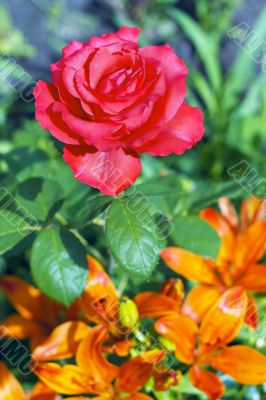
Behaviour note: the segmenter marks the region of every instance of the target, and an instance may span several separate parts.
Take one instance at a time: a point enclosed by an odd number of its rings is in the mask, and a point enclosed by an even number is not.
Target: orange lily
[[[235,287],[226,291],[206,315],[203,319],[199,328],[194,320],[187,316],[178,314],[174,314],[168,315],[156,321],[155,326],[155,330],[163,336],[174,343],[175,347],[175,354],[178,360],[186,364],[190,365],[189,373],[189,377],[194,386],[206,393],[210,400],[216,400],[220,399],[224,392],[224,387],[219,377],[214,373],[203,368],[209,366],[229,375],[242,384],[261,384],[266,382],[266,357],[253,349],[240,345],[227,346],[237,335],[241,327],[248,303],[248,298],[244,290],[240,287]]]
[[[32,393],[25,393],[22,387],[15,377],[11,373],[1,361],[0,363],[0,396],[1,400],[60,400],[62,396],[59,396],[51,389],[41,382],[38,382],[34,387]]]
[[[114,352],[120,356],[126,356],[129,352],[132,343],[128,340],[125,340],[125,336],[128,332],[120,325],[119,316],[119,309],[120,299],[116,289],[113,283],[101,264],[94,258],[88,255],[89,276],[86,287],[82,295],[76,302],[76,306],[83,314],[88,321],[98,324],[103,324],[108,325],[109,335],[107,342],[105,346],[105,351],[110,352]]]
[[[62,366],[52,362],[38,364],[33,372],[49,387],[59,393],[75,396],[77,395],[82,397],[71,397],[72,400],[76,399],[87,399],[81,395],[95,394],[98,400],[102,399],[109,400],[119,399],[119,393],[127,394],[127,400],[147,400],[151,398],[139,392],[151,376],[154,376],[154,365],[158,365],[164,356],[165,352],[161,350],[152,350],[132,358],[126,361],[119,367],[112,364],[103,356],[103,345],[108,335],[108,326],[104,325],[100,325],[91,328],[87,336],[79,344],[76,354],[76,365],[68,365]],[[40,351],[36,350],[39,360]],[[163,373],[159,375],[161,379]]]
[[[233,204],[228,197],[224,197],[218,200],[218,204],[222,215],[227,221],[235,233],[243,232],[247,227],[253,224],[266,218],[266,213],[265,200],[254,197],[256,196],[252,196],[247,199],[242,201],[239,218],[235,208]]]
[[[263,220],[262,203],[254,199],[244,201],[242,205],[241,222],[237,220],[237,213],[228,199],[223,199],[219,202],[224,213],[220,214],[214,209],[209,208],[202,211],[199,215],[216,229],[221,238],[221,246],[216,261],[210,260],[177,247],[169,247],[162,250],[161,257],[171,269],[188,279],[201,283],[191,290],[182,308],[182,313],[191,317],[197,322],[201,320],[209,309],[226,289],[235,286],[240,286],[251,292],[266,292],[266,265],[257,263],[265,252],[266,236],[266,220]],[[253,297],[249,295],[249,302],[245,322],[251,327],[256,328],[258,324],[258,311],[256,303]]]
[[[63,308],[49,299],[37,289],[23,280],[13,276],[5,275],[0,278],[0,287],[18,313],[10,316],[2,322],[7,331],[7,333],[21,340],[29,337],[31,341],[31,348],[33,348],[44,340],[48,336],[52,329],[56,326],[60,312]]]
[[[184,295],[184,285],[181,279],[169,279],[163,283],[160,292],[156,292],[148,291],[139,293],[134,299],[135,302],[138,308],[139,314],[141,318],[152,318],[156,319],[171,314],[178,314],[181,312]]]
[[[122,356],[128,354],[130,347],[130,342],[124,340],[116,333],[121,331],[122,327],[118,327],[119,323],[118,316],[119,298],[116,289],[108,275],[98,261],[89,255],[88,257],[89,278],[85,290],[79,299],[67,310],[62,306],[50,300],[37,289],[26,282],[14,276],[4,276],[0,278],[0,287],[6,296],[10,301],[18,313],[10,316],[2,322],[6,329],[7,334],[15,337],[20,340],[30,337],[32,349],[45,341],[53,329],[61,319],[69,321],[58,328],[53,339],[60,336],[63,331],[69,331],[69,336],[74,335],[72,354],[75,354],[75,350],[78,343],[87,333],[87,326],[81,321],[72,321],[77,319],[78,314],[82,312],[84,319],[98,324],[109,323],[109,329],[113,334],[108,347],[109,351],[113,351]],[[66,344],[61,344],[63,355]],[[52,340],[53,346],[57,346]]]

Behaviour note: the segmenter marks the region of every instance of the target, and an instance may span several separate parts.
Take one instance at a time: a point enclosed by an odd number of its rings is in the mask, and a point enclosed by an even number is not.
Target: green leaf
[[[34,230],[34,226],[28,221],[20,215],[9,209],[0,209],[0,254],[4,253],[12,248]]]
[[[159,258],[161,235],[155,221],[155,216],[150,213],[148,203],[143,204],[140,197],[137,195],[120,200],[116,200],[109,209],[106,218],[106,237],[114,258],[123,269],[133,275],[140,276],[147,279],[154,270]]]
[[[40,232],[37,236],[32,248],[31,259],[31,268],[34,280],[41,291],[49,297],[66,306],[69,306],[81,294],[85,287],[88,271],[85,249],[74,235],[68,231],[64,231],[58,228],[52,228]]]
[[[52,218],[52,217],[61,207],[64,199],[64,195],[63,190],[57,182],[52,180],[35,177],[36,178],[31,178],[18,185],[17,190],[17,194],[16,198],[17,202],[21,204],[32,216],[40,221],[45,221]]]
[[[196,216],[188,216],[186,217],[179,217],[174,219],[174,230],[172,234],[172,237],[176,245],[194,253],[206,257],[216,259],[220,246],[221,242],[220,238],[217,233],[207,222],[200,218]]]
[[[197,188],[194,192],[186,193],[180,196],[180,199],[176,207],[175,212],[176,215],[191,212],[195,212],[199,211],[203,208],[215,203],[216,203],[219,198],[226,196],[233,198],[239,196],[243,191],[243,189],[239,183],[234,181],[229,182],[215,183],[210,183],[201,187]]]
[[[153,203],[154,212],[160,213],[165,215],[171,219],[173,215],[173,211],[181,192],[182,192],[182,187],[179,178],[174,175],[169,175],[171,176],[161,177],[156,179],[150,180],[144,183],[132,186],[132,189],[129,189],[128,193],[131,194],[137,191],[139,195],[143,197],[144,201]]]
[[[18,148],[3,156],[3,158],[6,162],[9,168],[10,174],[12,175],[12,179],[18,182],[22,182],[35,174],[36,171],[43,171],[43,167],[44,163],[48,161],[47,155],[43,152],[37,149],[28,147],[22,147]]]
[[[258,17],[254,25],[250,27],[245,23],[239,24],[244,26],[245,36],[243,42],[241,41],[239,48],[239,52],[237,57],[228,76],[226,83],[224,98],[232,98],[238,93],[242,91],[247,87],[249,88],[252,87],[251,82],[253,77],[257,77],[256,70],[257,63],[254,57],[256,52],[258,48],[261,48],[261,44],[266,34],[266,26],[265,22],[266,14],[266,5],[260,12]],[[253,43],[250,43],[250,40],[253,36]],[[254,38],[254,32],[255,34],[255,41]],[[236,30],[236,27],[232,28]],[[228,33],[230,36],[230,31]]]
[[[217,110],[218,106],[217,101],[215,94],[207,81],[202,74],[195,70],[191,70],[190,73],[189,78],[191,82],[191,86],[195,89],[197,93],[201,98],[205,104],[208,110],[211,115],[214,115]]]
[[[76,228],[82,229],[95,218],[104,211],[105,208],[111,203],[113,199],[109,196],[105,196],[101,194],[97,194],[93,191],[87,186],[83,185],[78,192],[73,192],[73,196],[71,193],[65,202],[61,212],[64,217],[68,222],[71,227]]]
[[[199,56],[200,57],[208,75],[210,81],[212,85],[215,90],[219,90],[221,85],[222,79],[221,69],[219,61],[219,49],[216,41],[207,33],[200,27],[200,25],[187,14],[177,9],[171,8],[169,12],[170,17],[177,21],[186,35],[191,41],[195,47]]]

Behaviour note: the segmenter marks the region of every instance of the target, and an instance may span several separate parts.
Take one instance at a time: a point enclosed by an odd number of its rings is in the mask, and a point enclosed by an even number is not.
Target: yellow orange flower
[[[38,382],[34,387],[31,393],[26,393],[20,384],[17,380],[6,367],[1,361],[0,364],[0,396],[1,400],[59,400],[62,398],[51,389],[41,382]]]
[[[32,348],[33,348],[40,343],[48,336],[52,329],[56,326],[62,307],[49,299],[37,289],[23,280],[13,276],[5,275],[0,278],[0,287],[18,313],[10,316],[2,322],[8,333],[9,334],[21,340],[26,338],[30,338]]]
[[[123,336],[128,333],[128,329],[123,329],[119,319],[119,309],[121,300],[113,283],[101,264],[94,258],[89,256],[88,256],[89,277],[85,289],[83,293],[76,303],[76,308],[81,312],[82,312],[86,320],[98,324],[103,324],[108,325],[109,336],[105,346],[105,351],[109,353],[114,352],[120,356],[126,356],[129,352],[132,343]]]
[[[175,344],[175,354],[178,360],[191,366],[189,372],[189,377],[192,383],[199,389],[205,392],[210,400],[216,400],[220,399],[224,392],[224,387],[221,381],[217,375],[210,371],[206,370],[206,366],[210,366],[233,377],[234,379],[243,384],[261,384],[266,382],[266,357],[255,350],[241,345],[227,346],[237,335],[242,325],[248,303],[248,299],[244,290],[240,287],[235,287],[227,290],[210,310],[203,319],[199,328],[194,320],[187,316],[178,314],[171,314],[156,321],[155,326],[158,333],[170,340]]]
[[[103,353],[103,344],[108,335],[108,325],[100,325],[90,328],[87,336],[81,341],[76,352],[76,365],[66,365],[62,366],[53,362],[45,363],[39,363],[34,371],[41,381],[53,390],[62,394],[76,396],[93,394],[99,396],[98,398],[109,400],[118,399],[121,392],[128,395],[127,399],[137,399],[139,400],[150,399],[149,397],[139,393],[149,378],[153,375],[155,366],[158,365],[164,356],[165,352],[161,350],[151,350],[126,361],[119,367],[110,363],[105,357]],[[85,399],[86,397],[74,397],[71,399]]]
[[[225,197],[221,198],[218,202],[220,210],[222,215],[227,221],[236,234],[243,231],[249,226],[257,222],[266,218],[266,214],[265,199],[260,199],[253,196],[247,199],[242,201],[239,218],[237,212],[229,198]]]
[[[122,356],[128,354],[130,347],[130,342],[124,340],[123,336],[117,333],[122,331],[122,327],[118,329],[119,323],[119,298],[116,289],[108,275],[98,261],[92,257],[88,256],[89,277],[85,290],[79,299],[67,310],[62,306],[50,300],[36,288],[21,279],[14,276],[2,276],[0,279],[0,287],[18,313],[10,316],[2,322],[7,334],[15,337],[20,340],[30,338],[31,348],[34,349],[38,346],[40,352],[43,344],[46,349],[46,357],[52,357],[54,352],[59,355],[67,358],[66,348],[70,351],[72,355],[75,354],[76,348],[80,341],[87,334],[88,326],[81,321],[90,321],[99,324],[108,324],[111,336],[106,350],[110,352],[115,352]],[[60,343],[59,338],[61,334],[69,331],[68,337],[72,336],[72,342],[71,346],[66,347],[66,343]],[[49,337],[50,349],[46,340],[55,326],[62,321],[67,321],[59,326],[55,332],[53,337]]]
[[[222,214],[211,208],[203,210],[199,215],[216,229],[221,238],[221,245],[219,253],[215,262],[177,247],[169,247],[162,250],[161,257],[171,269],[188,279],[200,283],[190,291],[182,308],[182,313],[191,317],[196,321],[200,321],[209,309],[227,288],[240,286],[251,292],[266,292],[266,265],[257,263],[265,253],[266,239],[266,220],[263,219],[264,215],[263,203],[253,198],[243,202],[240,221],[229,199],[222,199],[220,203]],[[249,304],[245,321],[249,326],[256,328],[258,324],[258,312],[256,303],[253,297],[249,295]]]

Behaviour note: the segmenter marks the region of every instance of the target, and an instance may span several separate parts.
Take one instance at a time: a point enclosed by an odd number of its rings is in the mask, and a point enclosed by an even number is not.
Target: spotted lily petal
[[[82,340],[78,348],[76,356],[77,365],[79,366],[82,371],[90,376],[95,377],[105,385],[113,380],[118,373],[119,368],[113,364],[109,363],[102,353],[102,349],[103,343],[107,336],[108,330],[107,326],[96,326],[91,329],[86,338]]]
[[[117,321],[118,309],[118,297],[116,289],[108,275],[98,261],[92,257],[88,256],[89,276],[86,287],[78,303],[80,309],[84,312],[88,319],[96,323],[105,323],[109,321],[115,325]]]
[[[69,358],[75,355],[79,344],[89,333],[90,329],[85,323],[77,321],[70,321],[62,324],[55,328],[45,342],[39,345],[35,350],[33,354],[34,358],[38,361],[47,361],[63,359]]]
[[[200,328],[200,340],[199,353],[204,354],[233,340],[239,331],[242,325],[246,312],[248,301],[246,292],[240,287],[233,287],[235,288],[228,289],[221,297],[204,318]]]

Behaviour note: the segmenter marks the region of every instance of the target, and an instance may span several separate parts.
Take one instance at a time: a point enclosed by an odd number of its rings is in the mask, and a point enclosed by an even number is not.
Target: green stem
[[[84,238],[77,229],[73,228],[69,229],[69,231],[73,233],[80,242],[85,248],[87,252],[91,254],[96,258],[98,259],[100,263],[105,264],[106,264],[106,260],[105,259],[98,251],[98,250],[91,246],[88,241]],[[55,216],[55,217],[65,228],[68,224],[68,223],[66,219],[59,213],[58,212]]]

